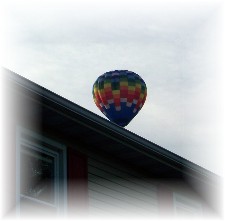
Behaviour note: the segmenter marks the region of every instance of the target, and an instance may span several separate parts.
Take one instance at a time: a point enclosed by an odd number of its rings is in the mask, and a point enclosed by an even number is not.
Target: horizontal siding
[[[97,159],[92,157],[88,161],[88,174],[89,208],[89,213],[92,215],[111,215],[116,213],[118,215],[127,214],[132,215],[144,215],[157,214],[158,212],[157,188],[149,180],[144,178],[138,173],[115,163],[111,161],[101,159]]]
[[[88,162],[89,166],[89,168],[93,167],[99,169],[108,173],[124,179],[129,181],[132,183],[136,183],[137,185],[145,187],[145,189],[147,188],[152,194],[152,192],[156,192],[156,186],[151,183],[151,181],[150,181],[134,171],[132,171],[123,167],[118,167],[120,166],[109,162],[107,162],[107,163],[92,159],[89,158]]]
[[[121,179],[106,179],[103,177],[96,176],[92,174],[89,174],[89,189],[95,190],[93,189],[95,188],[102,191],[103,192],[111,193],[111,195],[115,195],[115,193],[126,196],[135,200],[135,199],[140,201],[141,202],[152,203],[150,204],[156,205],[155,197],[149,196],[151,195],[146,193],[148,192],[147,190],[145,195],[143,188],[141,192],[138,185],[132,185],[132,188],[128,187],[130,186],[130,182],[126,182]]]
[[[202,207],[201,203],[197,200],[193,198],[178,194],[179,193],[174,193],[173,196],[175,211],[176,215],[187,215],[191,216],[202,215]]]

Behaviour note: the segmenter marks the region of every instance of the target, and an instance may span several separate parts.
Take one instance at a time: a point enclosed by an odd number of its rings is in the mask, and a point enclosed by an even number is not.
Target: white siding
[[[202,207],[201,203],[196,200],[195,200],[191,198],[177,193],[173,193],[174,206],[175,214],[175,215],[182,216],[195,216],[199,217],[199,216],[203,215],[202,212]]]
[[[88,179],[89,201],[89,213],[92,215],[109,215],[113,214],[120,215],[145,215],[143,216],[157,214],[158,210],[157,190],[155,186],[149,180],[145,180],[142,176],[135,172],[130,169],[126,169],[124,166],[122,167],[115,163],[109,161],[105,161],[97,159],[89,158],[88,163]]]

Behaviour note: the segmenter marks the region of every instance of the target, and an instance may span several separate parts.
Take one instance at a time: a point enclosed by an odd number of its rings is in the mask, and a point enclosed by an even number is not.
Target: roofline
[[[170,161],[175,163],[176,165],[180,165],[181,167],[194,172],[202,175],[207,178],[215,180],[215,179],[219,179],[219,176],[210,171],[205,169],[194,163],[168,150],[167,150],[160,146],[126,129],[121,127],[98,115],[82,107],[59,95],[31,81],[23,77],[8,69],[4,68],[3,69],[7,74],[7,78],[23,88],[48,100],[90,121],[114,133],[121,137],[121,136],[142,147],[142,150],[150,150],[154,153]]]

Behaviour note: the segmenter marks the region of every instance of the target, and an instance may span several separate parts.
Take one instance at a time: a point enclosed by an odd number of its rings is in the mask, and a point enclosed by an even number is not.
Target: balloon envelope
[[[114,71],[107,72],[102,75],[98,77],[93,86],[93,91],[92,91],[95,104],[106,117],[111,121],[123,127],[129,124],[129,123],[137,114],[143,106],[145,102],[147,94],[147,88],[145,83],[143,79],[137,74],[133,72],[125,70],[116,70]]]

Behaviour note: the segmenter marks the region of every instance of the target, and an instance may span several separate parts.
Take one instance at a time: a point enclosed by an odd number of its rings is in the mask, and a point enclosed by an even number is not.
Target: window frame
[[[36,203],[41,203],[39,204],[54,207],[57,211],[57,215],[66,215],[67,207],[67,150],[65,145],[48,138],[38,133],[28,129],[26,129],[18,125],[16,128],[16,212],[17,216],[20,216],[20,203],[21,197],[28,199]],[[26,148],[51,156],[54,160],[54,174],[55,178],[54,180],[55,184],[54,187],[54,203],[50,203],[37,199],[30,197],[25,195],[20,192],[20,183],[21,179],[20,174],[21,161],[20,157],[21,153]]]

